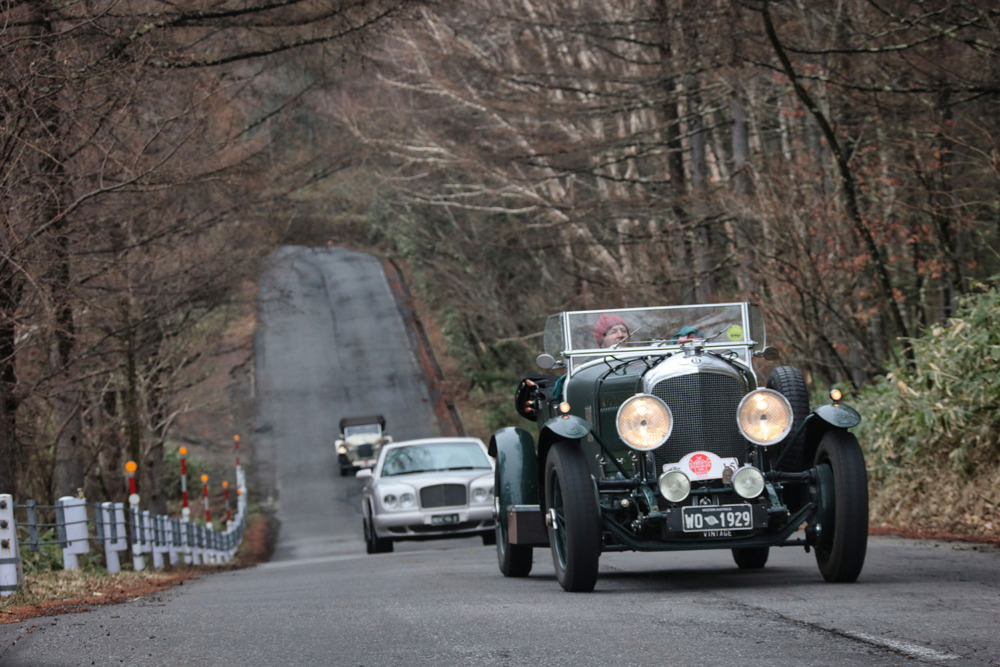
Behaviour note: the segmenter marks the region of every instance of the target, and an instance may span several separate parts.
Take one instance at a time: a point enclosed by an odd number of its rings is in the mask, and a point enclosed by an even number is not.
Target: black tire
[[[366,551],[368,554],[389,553],[393,551],[394,544],[391,538],[380,538],[377,536],[369,518],[366,516],[363,520],[363,527],[366,544]]]
[[[732,549],[734,560],[739,569],[763,569],[769,557],[769,547],[749,547],[747,548],[736,548]]]
[[[526,577],[530,574],[533,563],[533,547],[525,545],[510,544],[508,539],[506,509],[497,502],[498,513],[495,524],[495,540],[499,568],[504,577]],[[495,474],[495,493],[499,494],[501,489],[500,466],[498,465]]]
[[[779,366],[772,371],[767,382],[767,388],[777,391],[785,396],[791,405],[793,416],[792,428],[786,439],[776,450],[780,452],[790,440],[792,442],[779,467],[783,471],[803,471],[806,467],[804,451],[804,433],[792,440],[799,428],[810,412],[808,392],[802,375],[798,368],[791,366]]]
[[[817,564],[825,580],[829,582],[854,582],[862,570],[866,554],[868,530],[868,493],[866,467],[862,450],[854,435],[844,430],[833,429],[824,433],[816,453],[818,510],[814,522],[821,527],[815,546]]]
[[[492,546],[497,544],[497,538],[496,531],[488,533],[482,533],[481,537],[483,545],[488,546]]]
[[[545,468],[545,506],[547,514],[553,520],[547,521],[549,537],[557,579],[564,590],[571,592],[588,592],[594,589],[598,575],[601,541],[600,517],[592,479],[579,443],[560,440],[552,446],[547,456]]]

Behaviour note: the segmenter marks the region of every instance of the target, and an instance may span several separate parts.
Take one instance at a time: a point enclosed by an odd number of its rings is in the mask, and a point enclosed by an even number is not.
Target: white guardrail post
[[[13,497],[8,494],[0,494],[0,597],[12,595],[23,585],[24,579],[20,556],[14,516],[14,506]]]
[[[62,509],[62,521],[64,528],[65,541],[63,548],[63,561],[65,570],[79,570],[78,554],[85,554],[90,551],[86,504],[85,499],[65,496],[58,499],[57,503]]]
[[[126,529],[124,507],[123,503],[103,502],[100,506],[100,521],[103,527],[103,536],[107,569],[109,573],[120,573],[120,558],[118,552],[127,549]]]
[[[143,536],[143,530],[141,524],[141,513],[138,508],[139,498],[137,494],[131,494],[129,500],[130,506],[129,510],[131,531],[131,548],[133,564],[133,569],[136,571],[144,570],[146,566],[142,542]]]

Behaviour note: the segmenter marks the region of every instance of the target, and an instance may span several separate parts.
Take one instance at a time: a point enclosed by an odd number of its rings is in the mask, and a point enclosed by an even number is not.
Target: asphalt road
[[[533,575],[525,579],[505,579],[498,572],[494,550],[473,539],[398,545],[395,554],[365,555],[359,516],[359,481],[338,476],[330,443],[340,415],[374,409],[385,412],[390,431],[400,439],[433,433],[441,428],[429,407],[429,396],[377,261],[345,250],[284,250],[262,284],[257,379],[260,420],[258,474],[273,478],[283,526],[275,561],[252,569],[211,575],[156,596],[88,612],[0,626],[0,665],[575,665],[1000,665],[1000,550],[936,542],[872,538],[864,571],[856,584],[824,584],[812,557],[800,548],[774,549],[765,571],[737,571],[728,552],[660,554],[616,553],[601,556],[601,578],[592,594],[565,594],[555,580],[549,550],[536,550]]]

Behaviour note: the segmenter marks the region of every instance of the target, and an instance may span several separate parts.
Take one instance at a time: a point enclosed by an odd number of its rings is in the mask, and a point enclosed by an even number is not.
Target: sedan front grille
[[[654,452],[657,470],[662,470],[663,464],[676,462],[690,452],[700,450],[709,451],[721,457],[736,457],[742,465],[746,462],[749,445],[737,426],[737,409],[744,395],[742,383],[736,378],[716,373],[695,373],[664,379],[653,388],[652,393],[665,401],[670,408],[674,419],[673,431],[667,442]]]
[[[423,508],[458,506],[462,506],[467,504],[467,493],[465,485],[453,484],[443,484],[424,487],[420,491],[420,503]]]

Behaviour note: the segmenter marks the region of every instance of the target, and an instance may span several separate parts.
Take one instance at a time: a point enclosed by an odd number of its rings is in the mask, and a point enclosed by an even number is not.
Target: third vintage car
[[[794,366],[774,366],[764,383],[757,376],[756,366],[777,360],[777,349],[766,346],[764,322],[756,304],[736,303],[564,312],[549,316],[544,332],[544,352],[538,358],[539,367],[564,371],[563,375],[535,375],[524,378],[514,393],[518,414],[538,424],[535,433],[513,425],[495,432],[488,445],[495,460],[497,554],[501,573],[512,578],[530,574],[534,547],[550,547],[558,581],[566,591],[590,591],[595,587],[602,552],[730,549],[739,569],[764,568],[771,547],[795,546],[814,551],[819,570],[828,582],[856,581],[863,566],[867,547],[868,497],[865,461],[856,437],[849,430],[861,417],[832,390],[829,402],[811,410],[803,375]]]
[[[362,469],[374,466],[383,445],[392,442],[392,437],[385,433],[386,420],[380,413],[371,415],[344,417],[339,421],[340,433],[335,442],[338,459],[338,464],[341,476],[349,476]]]

